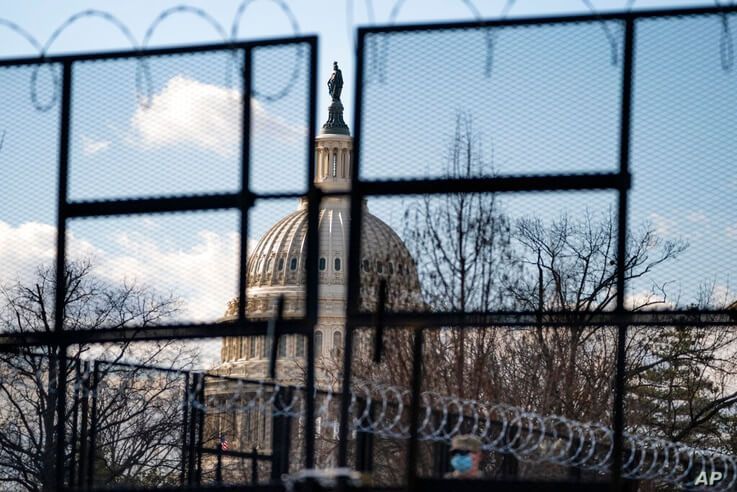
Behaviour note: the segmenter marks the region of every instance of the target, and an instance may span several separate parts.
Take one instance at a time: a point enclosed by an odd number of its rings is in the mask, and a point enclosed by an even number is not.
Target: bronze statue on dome
[[[342,135],[350,135],[349,129],[343,119],[343,106],[340,98],[343,86],[343,80],[342,73],[338,66],[338,62],[333,62],[333,72],[327,83],[329,92],[332,98],[332,102],[328,108],[328,118],[322,127],[321,134]]]
[[[330,78],[327,83],[329,91],[329,93],[334,101],[339,101],[343,86],[343,82],[342,73],[338,66],[337,61],[333,63],[333,72]]]

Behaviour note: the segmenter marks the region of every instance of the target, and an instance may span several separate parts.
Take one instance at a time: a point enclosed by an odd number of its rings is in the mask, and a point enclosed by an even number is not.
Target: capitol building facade
[[[337,391],[342,360],[341,353],[345,334],[347,290],[347,261],[350,224],[350,197],[337,195],[322,198],[319,214],[319,252],[318,267],[319,279],[318,318],[314,331],[316,363],[316,385],[318,389]],[[284,318],[302,316],[305,296],[307,245],[307,199],[301,198],[295,211],[277,221],[260,239],[248,258],[247,269],[248,275],[246,313],[250,319],[270,319],[275,311],[278,298],[284,297]],[[401,238],[389,225],[370,213],[368,204],[364,201],[362,217],[361,270],[361,309],[371,310],[375,308],[380,280],[386,280],[388,308],[415,309],[423,306],[415,262]],[[266,336],[226,337],[222,343],[220,364],[207,374],[227,377],[209,382],[206,391],[210,400],[235,401],[245,396],[234,394],[257,390],[241,384],[234,385],[232,377],[252,381],[268,381],[270,349]],[[315,185],[327,192],[348,192],[350,188],[351,167],[353,162],[353,142],[348,128],[343,119],[343,106],[338,98],[333,97],[328,119],[314,143],[316,168]],[[256,412],[232,412],[224,422],[218,416],[217,428],[211,434],[229,433],[230,446],[236,449],[270,449],[269,418]],[[306,363],[306,337],[299,335],[280,336],[278,349],[276,384],[303,386]],[[233,298],[228,304],[223,321],[236,318],[238,300]]]

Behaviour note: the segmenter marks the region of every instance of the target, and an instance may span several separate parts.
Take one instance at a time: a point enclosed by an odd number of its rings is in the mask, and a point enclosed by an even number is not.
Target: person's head
[[[451,445],[451,465],[455,471],[461,474],[475,474],[478,470],[481,458],[481,442],[479,438],[473,435],[468,434],[455,436],[452,440]]]
[[[333,65],[334,70],[338,70],[338,63],[339,62],[335,61],[334,60]]]

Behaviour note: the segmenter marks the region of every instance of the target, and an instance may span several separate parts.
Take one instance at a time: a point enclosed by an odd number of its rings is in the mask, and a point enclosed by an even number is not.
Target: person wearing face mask
[[[461,479],[482,478],[483,474],[479,469],[481,458],[481,442],[479,438],[473,435],[468,434],[455,436],[452,440],[450,453],[451,457],[450,464],[454,471],[445,474],[445,478],[457,478]]]

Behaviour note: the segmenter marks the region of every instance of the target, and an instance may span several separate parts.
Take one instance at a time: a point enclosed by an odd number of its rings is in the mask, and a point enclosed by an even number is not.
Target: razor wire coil
[[[607,474],[612,464],[614,449],[614,434],[611,428],[597,422],[584,422],[558,415],[544,415],[506,404],[476,401],[432,392],[423,392],[420,396],[421,407],[418,422],[418,438],[423,441],[448,443],[458,434],[474,434],[480,439],[484,451],[511,454],[521,461],[533,464],[547,463]],[[674,485],[689,490],[702,490],[691,483],[695,472],[721,473],[722,481],[709,486],[709,490],[730,490],[737,482],[737,458],[719,451],[699,448],[653,436],[624,432],[622,475],[632,480],[649,480]],[[267,381],[252,381],[229,378],[230,383],[218,390],[207,391],[204,401],[198,400],[197,395],[202,388],[216,388],[215,383],[225,383],[215,375],[205,375],[211,381],[187,393],[190,407],[209,414],[224,412],[258,412],[273,416],[285,416],[305,419],[305,387],[282,385]],[[352,390],[350,399],[351,435],[360,432],[395,439],[409,439],[409,390],[397,386],[358,381]],[[336,388],[315,389],[314,396],[317,403],[315,417],[321,419],[324,428],[340,428],[335,405],[339,403],[340,393]]]
[[[136,51],[142,51],[149,47],[151,40],[162,23],[173,15],[190,14],[202,19],[214,29],[223,42],[236,42],[245,9],[256,0],[242,0],[239,5],[233,18],[230,33],[212,16],[205,9],[185,4],[177,5],[161,11],[146,29],[141,43],[139,43],[128,27],[114,15],[105,11],[93,9],[84,10],[74,14],[62,22],[52,33],[43,45],[26,30],[16,23],[4,18],[0,18],[0,27],[5,27],[25,39],[38,54],[40,61],[31,71],[30,86],[30,100],[36,111],[47,112],[56,106],[61,92],[61,77],[59,64],[43,62],[50,49],[62,33],[83,19],[90,18],[102,19],[122,33],[131,48]],[[304,46],[296,46],[293,67],[288,80],[284,87],[272,93],[267,93],[254,87],[252,93],[253,97],[266,102],[275,102],[287,96],[292,90],[300,76],[305,55]],[[145,108],[149,108],[153,98],[153,82],[148,61],[144,58],[136,58],[135,78],[136,96],[138,104]],[[282,0],[268,0],[280,8],[287,18],[295,36],[300,33],[299,23],[287,3]],[[232,86],[232,71],[234,66],[238,68],[239,75],[243,73],[243,64],[234,51],[230,56],[225,72],[225,84],[228,89]],[[39,94],[39,74],[42,69],[48,73],[51,80],[51,95],[43,101]]]

